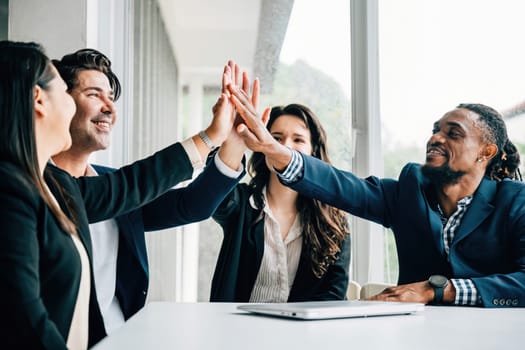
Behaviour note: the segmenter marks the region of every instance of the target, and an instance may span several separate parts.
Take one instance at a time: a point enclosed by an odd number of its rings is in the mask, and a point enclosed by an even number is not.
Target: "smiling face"
[[[434,125],[433,134],[427,144],[426,161],[422,171],[434,173],[438,172],[442,172],[443,179],[444,183],[452,183],[464,175],[470,173],[475,170],[479,171],[480,166],[479,164],[483,157],[486,145],[483,141],[483,136],[482,131],[478,125],[479,115],[466,109],[459,108],[447,113],[438,121]]]
[[[114,98],[114,94],[108,79],[104,73],[96,70],[82,70],[78,74],[76,79],[77,83],[70,93],[76,103],[77,111],[71,123],[70,131],[73,143],[72,147],[83,152],[92,152],[109,148],[111,131],[116,119],[116,110],[113,102]]]

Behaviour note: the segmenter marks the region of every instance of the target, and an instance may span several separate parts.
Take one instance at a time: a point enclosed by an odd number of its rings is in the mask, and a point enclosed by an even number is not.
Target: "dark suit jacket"
[[[63,231],[32,183],[18,166],[8,161],[0,161],[0,245],[0,307],[2,311],[0,331],[0,347],[27,349],[45,348],[50,349],[64,349],[78,292],[80,276],[80,259],[69,234]],[[78,233],[91,261],[91,246],[88,224],[117,216],[141,206],[162,194],[179,182],[190,178],[193,170],[187,155],[180,144],[175,144],[157,153],[153,156],[111,173],[100,176],[75,179],[65,172],[51,165],[46,168],[46,181],[63,209],[66,201],[75,208]],[[92,346],[105,335],[102,320],[96,299],[92,269],[89,324],[89,342]],[[58,189],[54,181],[60,183],[65,192]]]
[[[304,156],[304,173],[302,178],[289,186],[304,195],[318,199],[355,215],[378,223],[393,230],[397,245],[399,264],[399,285],[426,280],[433,274],[441,274],[450,278],[471,279],[475,285],[485,307],[525,306],[525,184],[518,181],[506,180],[499,182],[484,178],[480,184],[454,238],[448,259],[444,251],[442,226],[431,186],[423,176],[418,164],[406,164],[397,180],[372,177],[361,179],[348,172],[341,171],[312,157]]]
[[[248,302],[260,267],[264,250],[264,219],[259,217],[260,211],[253,209],[249,202],[251,192],[246,184],[239,184],[223,202],[212,217],[223,227],[224,237],[212,281],[210,301],[217,302]],[[307,248],[304,243],[297,271],[288,300],[290,302],[316,300],[330,300],[345,299],[348,282],[348,272],[350,261],[350,237],[347,236],[341,247],[339,258],[319,280],[312,272]]]
[[[117,273],[116,294],[125,318],[129,318],[144,306],[147,293],[149,279],[148,262],[144,232],[163,229],[200,221],[209,218],[227,194],[232,190],[244,173],[237,179],[227,177],[218,170],[214,161],[209,161],[203,172],[186,187],[169,191],[160,197],[144,206],[116,218],[119,231],[119,244],[117,262]],[[94,165],[95,170],[100,174],[114,171],[115,169]]]

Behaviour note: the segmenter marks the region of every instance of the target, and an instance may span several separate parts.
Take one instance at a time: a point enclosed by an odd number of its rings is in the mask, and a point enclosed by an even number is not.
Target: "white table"
[[[236,310],[237,303],[184,303],[152,302],[131,319],[119,330],[99,343],[94,350],[115,349],[253,349],[274,350],[279,349],[298,350],[379,349],[437,349],[441,350],[460,349],[521,349],[525,349],[525,308],[517,309],[489,309],[462,307],[435,307],[427,306],[424,312],[414,315],[314,321],[302,321],[253,315]]]

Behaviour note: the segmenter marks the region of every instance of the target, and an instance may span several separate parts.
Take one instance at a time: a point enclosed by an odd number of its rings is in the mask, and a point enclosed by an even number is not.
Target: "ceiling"
[[[269,69],[266,73],[267,67],[273,67],[279,55],[294,0],[158,0],[161,11],[174,52],[180,74],[182,85],[194,79],[201,79],[204,85],[217,83],[218,76],[228,59],[233,59],[251,74],[256,75],[263,81],[271,81],[273,72]]]

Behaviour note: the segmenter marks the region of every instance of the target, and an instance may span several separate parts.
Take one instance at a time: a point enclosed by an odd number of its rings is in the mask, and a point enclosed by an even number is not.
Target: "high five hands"
[[[247,98],[250,104],[256,109],[259,102],[259,95],[260,91],[258,79],[255,79],[250,87],[250,81],[247,73],[241,70],[238,64],[230,59],[224,68],[222,79],[222,88],[221,95],[212,110],[214,114],[214,119],[222,115],[222,119],[229,120],[231,123],[230,131],[219,152],[219,158],[229,167],[233,169],[238,169],[247,148],[245,143],[234,129],[243,121],[237,110],[232,100],[232,96],[229,87],[241,90]]]
[[[235,130],[248,148],[255,152],[260,152],[265,154],[267,163],[272,166],[275,170],[280,171],[284,170],[290,162],[291,158],[291,150],[277,142],[269,132],[266,127],[270,114],[271,108],[266,108],[260,117],[257,112],[257,105],[253,103],[253,95],[251,98],[246,90],[238,87],[230,82],[226,85],[230,94],[230,99],[235,107],[238,117],[242,118],[242,122],[236,121]]]

